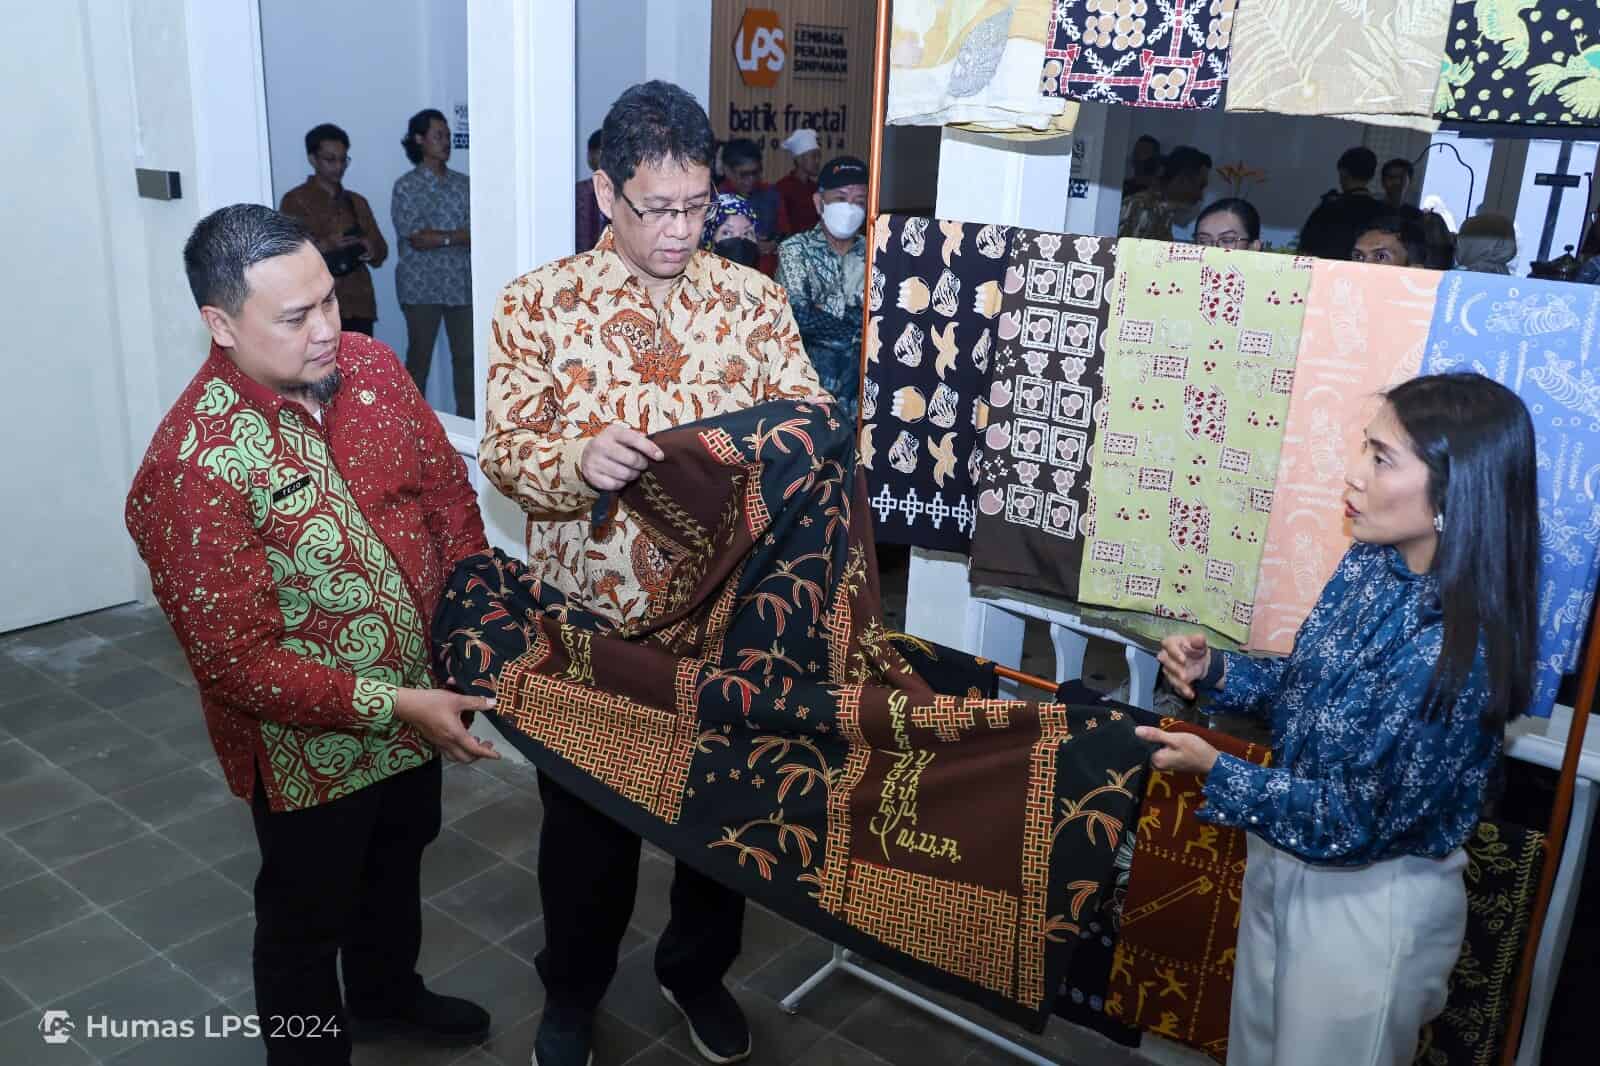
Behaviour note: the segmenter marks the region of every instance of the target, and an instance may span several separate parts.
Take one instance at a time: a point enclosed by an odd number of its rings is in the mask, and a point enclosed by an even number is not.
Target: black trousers
[[[263,864],[255,884],[256,927],[253,960],[257,1010],[270,1066],[349,1062],[351,1050],[345,1008],[360,1014],[380,1016],[408,1006],[423,986],[416,967],[421,941],[420,865],[423,851],[441,828],[441,761],[437,759],[322,805],[293,811],[271,813],[259,780],[253,803],[254,822]],[[342,1002],[335,960],[342,962],[345,995]],[[330,1019],[337,1019],[337,1035],[323,1035]]]
[[[547,943],[535,960],[550,1003],[592,1012],[598,1005],[617,970],[618,952],[634,908],[640,857],[640,838],[566,791],[541,772],[539,782],[544,811],[538,864]],[[654,964],[660,983],[681,999],[721,982],[740,952],[745,898],[679,861],[671,890],[671,918],[658,943]]]
[[[445,327],[452,360],[453,389],[457,416],[473,418],[476,392],[474,385],[474,359],[472,347],[472,306],[450,306],[439,304],[403,304],[402,309],[407,325],[408,334],[406,365],[418,389],[425,393],[441,319]]]

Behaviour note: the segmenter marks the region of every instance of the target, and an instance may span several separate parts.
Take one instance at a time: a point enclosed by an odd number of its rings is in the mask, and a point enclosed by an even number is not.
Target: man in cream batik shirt
[[[804,350],[783,289],[763,275],[697,248],[711,201],[712,134],[706,114],[688,93],[673,85],[652,81],[626,90],[605,119],[594,194],[611,223],[594,250],[546,265],[510,282],[500,298],[492,325],[484,434],[479,459],[486,476],[528,513],[528,559],[532,573],[590,611],[624,624],[647,618],[666,571],[623,511],[599,541],[591,536],[589,513],[599,492],[621,490],[662,454],[647,434],[775,399],[805,399],[825,395]],[[536,960],[548,999],[534,1046],[540,1066],[584,1066],[590,1059],[595,1011],[616,970],[618,949],[632,911],[639,863],[639,838],[540,775],[544,808],[538,865],[547,943]],[[658,944],[655,967],[665,996],[686,1015],[696,1048],[712,1063],[735,1062],[750,1055],[750,1028],[722,981],[740,949],[743,898],[680,862],[672,892],[672,917]]]

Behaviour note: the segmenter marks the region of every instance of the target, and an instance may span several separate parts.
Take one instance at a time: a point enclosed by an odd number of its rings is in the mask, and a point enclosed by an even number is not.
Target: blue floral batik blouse
[[[1422,710],[1444,633],[1434,577],[1410,571],[1395,548],[1357,543],[1347,552],[1300,630],[1290,656],[1266,660],[1224,651],[1225,673],[1213,696],[1213,708],[1255,713],[1271,720],[1274,760],[1268,769],[1222,754],[1209,775],[1199,816],[1215,823],[1243,827],[1278,848],[1320,865],[1359,865],[1403,855],[1441,858],[1462,845],[1478,820],[1482,799],[1503,741],[1479,723],[1489,696],[1482,648],[1454,707],[1425,721]]]

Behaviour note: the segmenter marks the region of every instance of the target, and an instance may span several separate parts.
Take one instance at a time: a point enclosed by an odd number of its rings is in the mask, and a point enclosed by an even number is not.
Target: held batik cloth
[[[1470,122],[1586,126],[1600,125],[1600,18],[1591,2],[1560,0],[1454,0],[1434,107],[1439,118]]]
[[[1228,57],[1237,0],[1056,0],[1041,78],[1045,94],[1073,100],[1172,109],[1212,108],[1221,101],[1228,74]]]
[[[501,556],[459,570],[433,629],[445,672],[465,691],[497,691],[497,719],[513,744],[578,797],[727,885],[822,934],[1018,1020],[1041,1024],[1067,969],[1079,922],[1111,880],[1117,838],[1136,811],[1147,755],[1123,712],[939,695],[914,671],[911,659],[944,653],[893,641],[881,625],[872,537],[850,429],[825,406],[776,402],[657,434],[665,458],[597,512],[602,523],[628,511],[664,561],[666,590],[647,619],[614,630]],[[949,662],[957,691],[988,690],[993,672]]]
[[[980,438],[981,453],[977,483],[978,528],[973,537],[971,579],[974,584],[1022,587],[1075,601],[1082,558],[1081,519],[1087,510],[1090,454],[1104,362],[1102,339],[1107,321],[1116,242],[1109,238],[1048,233],[1017,228],[1005,281],[988,393],[988,424]]]
[[[1119,241],[1105,369],[1106,415],[1095,440],[1080,596],[1084,603],[1136,610],[1197,622],[1238,641],[1248,636],[1257,573],[1272,502],[1278,456],[1293,378],[1312,260],[1280,255],[1137,240]]]
[[[1431,132],[1438,124],[1432,113],[1452,0],[1364,0],[1360,3],[1308,2],[1301,0],[1249,0],[1241,6],[1234,35],[1227,110],[1337,117]],[[1499,7],[1513,7],[1517,0],[1500,0]]]
[[[1202,1050],[1220,1062],[1226,1059],[1233,970],[1246,851],[1244,831],[1197,820],[1194,812],[1205,804],[1203,776],[1152,770],[1138,819],[1131,874],[1123,899],[1120,934],[1106,1000],[1107,1016]],[[1167,731],[1196,733],[1218,750],[1257,766],[1271,763],[1270,750],[1197,726],[1126,707],[1122,709],[1140,724],[1153,725]]]
[[[640,548],[626,513],[604,543],[592,539],[587,519],[597,491],[580,475],[580,461],[591,440],[616,421],[644,433],[773,400],[815,397],[822,391],[783,289],[765,276],[704,250],[697,250],[660,298],[652,298],[622,259],[609,229],[593,250],[545,265],[507,283],[490,324],[488,380],[479,461],[486,478],[527,513],[526,541],[528,565],[588,610],[625,623],[643,617],[658,588],[659,563]]]
[[[1421,363],[1442,272],[1317,259],[1314,264],[1278,469],[1274,500],[1261,559],[1248,647],[1285,654],[1291,650],[1295,635],[1350,543],[1343,506],[1346,466],[1359,452],[1366,427],[1388,389],[1416,375]]]
[[[1441,1015],[1423,1028],[1415,1063],[1419,1066],[1488,1066],[1498,1060],[1544,857],[1545,834],[1506,822],[1484,821],[1464,845],[1468,862],[1464,873],[1468,904],[1466,929],[1461,954],[1449,978],[1448,1000]]]
[[[866,470],[876,535],[880,541],[965,553],[973,530],[973,482],[977,460],[977,433],[986,415],[982,396],[996,343],[995,320],[999,313],[1012,231],[1009,227],[889,215],[879,216],[874,231],[874,260],[869,292],[871,314],[863,344],[867,363],[862,412],[861,463]]]
[[[1600,287],[1452,271],[1439,288],[1423,372],[1475,371],[1499,381],[1522,397],[1530,413],[1536,437],[1540,515],[1539,648],[1531,715],[1549,716],[1563,673],[1575,671],[1600,572],[1600,406]]]

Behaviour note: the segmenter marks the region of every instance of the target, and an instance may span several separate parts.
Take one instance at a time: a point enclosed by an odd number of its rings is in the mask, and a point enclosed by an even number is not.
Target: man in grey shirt
[[[424,392],[440,322],[444,321],[451,351],[456,414],[471,419],[475,411],[472,350],[469,177],[446,166],[451,150],[450,128],[442,112],[429,108],[412,116],[402,145],[416,168],[395,180],[391,208],[399,252],[395,284],[408,329],[406,365],[419,390]]]

